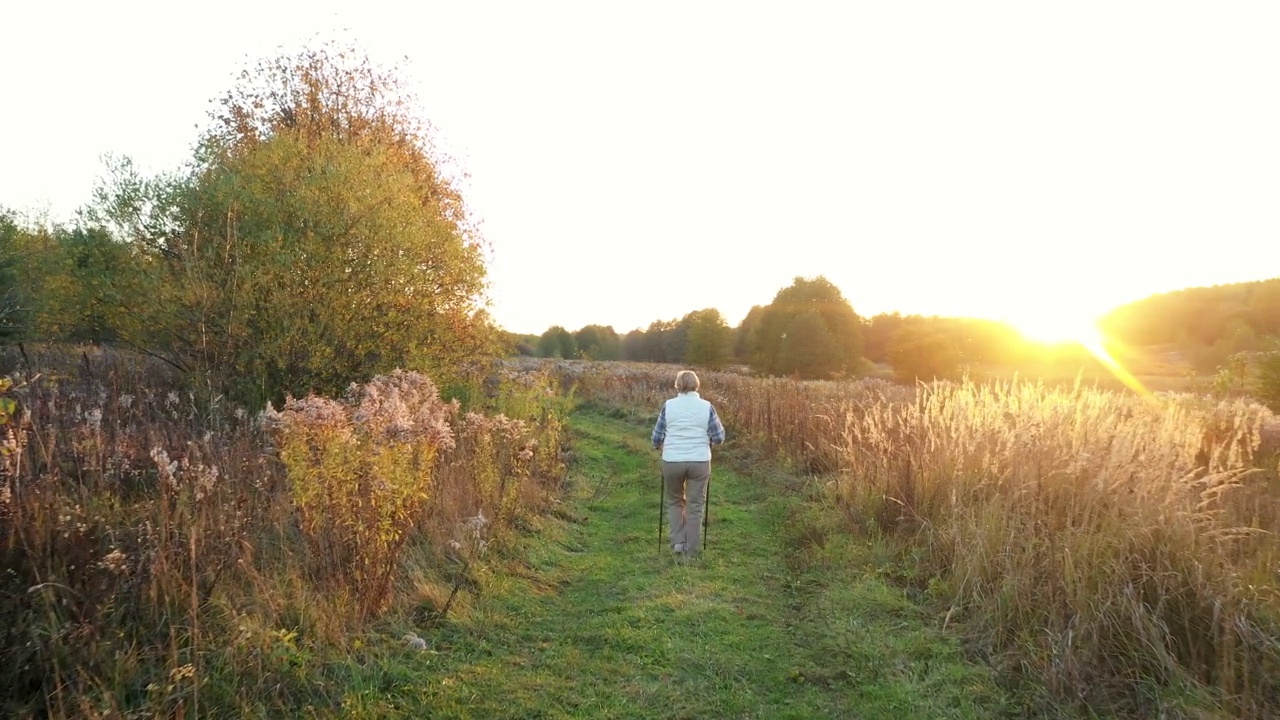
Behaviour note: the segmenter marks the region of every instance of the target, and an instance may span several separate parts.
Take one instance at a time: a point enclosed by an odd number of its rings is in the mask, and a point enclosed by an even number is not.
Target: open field
[[[1280,164],[1264,68],[1280,66],[1280,4],[1249,17],[1175,8],[1052,11],[875,3],[680,8],[679,19],[590,7],[505,6],[500,18],[476,4],[237,8],[201,13],[196,47],[190,13],[51,12],[23,2],[13,28],[58,28],[57,52],[39,32],[9,33],[0,49],[22,71],[0,196],[0,720],[251,718],[772,718],[1225,720],[1280,717],[1280,276],[1261,239],[1280,233],[1265,170]],[[708,545],[662,532],[664,464],[650,437],[673,459],[714,443]],[[728,431],[699,398],[668,399],[690,368]],[[622,272],[599,251],[613,244],[629,250]]]
[[[353,685],[343,707],[352,717],[523,718],[1014,718],[1013,706],[985,668],[963,659],[957,643],[894,580],[894,566],[853,536],[819,538],[825,519],[809,503],[810,482],[780,474],[745,473],[733,459],[718,463],[713,482],[713,515],[707,552],[695,565],[677,562],[656,540],[657,482],[645,424],[588,411],[573,416],[574,458],[564,513],[540,523],[519,554],[494,560],[481,592],[469,597],[455,621],[430,634],[426,651],[383,650]]]
[[[916,585],[944,606],[948,623],[962,624],[973,648],[1005,677],[1022,677],[1044,685],[1056,704],[1144,716],[1210,711],[1257,716],[1280,710],[1280,599],[1276,456],[1280,446],[1280,422],[1268,409],[1239,399],[1221,402],[1189,394],[1153,396],[1026,382],[948,383],[904,387],[877,380],[842,383],[810,383],[710,373],[704,377],[705,396],[717,404],[726,423],[767,459],[786,458],[798,469],[828,479],[826,502],[841,509],[850,533],[893,540],[914,569]],[[648,414],[669,391],[671,369],[651,366],[611,366],[562,363],[559,370],[580,396]]]
[[[703,372],[704,395],[717,404],[732,439],[716,461],[709,554],[697,565],[678,565],[656,547],[656,459],[646,445],[655,410],[670,393],[673,366],[569,362],[496,367],[461,394],[467,408],[440,401],[424,378],[394,374],[354,388],[341,399],[312,398],[256,419],[136,357],[87,351],[7,359],[19,385],[2,393],[20,408],[6,425],[3,486],[5,714],[20,717],[1266,717],[1280,712],[1280,600],[1276,456],[1280,422],[1259,405],[1179,394],[1151,397],[1023,382],[951,383],[906,387],[883,381],[802,382]]]

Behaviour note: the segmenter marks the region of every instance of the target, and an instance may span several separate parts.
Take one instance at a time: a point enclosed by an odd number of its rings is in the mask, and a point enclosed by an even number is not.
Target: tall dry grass
[[[855,528],[889,537],[910,557],[919,586],[945,610],[942,622],[963,628],[973,647],[1008,675],[1032,678],[1047,688],[1053,707],[1103,710],[1142,717],[1191,715],[1190,706],[1253,718],[1280,715],[1280,513],[1275,453],[1280,450],[1280,420],[1260,405],[1240,400],[1221,402],[1189,395],[1144,397],[1080,387],[1046,387],[1032,382],[961,383],[896,387],[877,381],[813,383],[706,373],[703,394],[716,403],[730,434],[746,444],[828,477],[827,495]],[[559,364],[558,370],[582,398],[623,405],[652,416],[670,391],[674,367]]]
[[[856,413],[837,442],[846,460],[835,489],[837,501],[856,517],[873,518],[881,531],[909,537],[922,545],[925,575],[939,580],[955,621],[963,622],[997,665],[1044,680],[1058,700],[1090,707],[1104,706],[1145,717],[1174,711],[1185,696],[1208,688],[1223,710],[1257,716],[1280,711],[1280,584],[1274,570],[1280,555],[1277,475],[1258,452],[1277,421],[1264,407],[1239,401],[1216,403],[1189,398],[1149,399],[1079,388],[1054,390],[1027,383],[983,386],[969,384],[921,387],[911,403],[875,406]]]
[[[259,715],[332,700],[314,678],[322,670],[326,648],[342,647],[388,614],[416,612],[425,573],[449,574],[452,541],[472,533],[466,519],[485,515],[487,536],[498,536],[556,500],[564,474],[560,433],[564,404],[546,377],[508,372],[481,380],[470,413],[441,401],[425,377],[388,376],[354,388],[346,399],[305,398],[264,425],[256,412],[229,406],[163,365],[136,355],[100,349],[28,349],[25,358],[7,350],[0,358],[9,385],[0,394],[19,408],[0,428],[0,716],[72,717]],[[312,462],[326,447],[315,417],[293,413],[304,405],[340,410],[347,431],[363,443],[339,448],[346,464]],[[329,515],[342,503],[356,504],[346,515]],[[487,490],[496,477],[503,496]]]

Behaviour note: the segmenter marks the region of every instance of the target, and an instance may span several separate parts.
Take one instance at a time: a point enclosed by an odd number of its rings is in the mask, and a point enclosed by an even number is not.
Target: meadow
[[[942,611],[942,624],[962,633],[972,651],[1008,679],[1020,678],[1043,686],[1056,704],[1144,717],[1162,716],[1207,707],[1231,716],[1272,716],[1280,711],[1280,560],[1277,459],[1280,448],[1280,419],[1260,405],[1241,399],[1219,401],[1193,394],[1138,395],[1091,388],[1084,383],[1050,387],[1031,381],[956,382],[901,386],[881,380],[806,382],[712,373],[704,375],[705,392],[740,440],[765,459],[781,459],[824,481],[823,502],[838,514],[840,523],[811,529],[815,544],[834,531],[885,539],[907,560],[903,580]],[[661,366],[609,366],[561,362],[559,372],[580,398],[650,414],[667,392],[669,369]]]
[[[2,531],[0,713],[17,717],[517,717],[824,716],[1019,717],[1265,717],[1280,714],[1280,607],[1276,504],[1280,419],[1258,404],[1186,394],[1148,395],[1012,380],[901,385],[884,380],[800,381],[704,371],[702,387],[729,427],[727,484],[713,503],[708,565],[676,574],[653,551],[647,432],[659,403],[669,396],[674,365],[521,360],[476,367],[470,381],[443,389],[416,372],[381,375],[334,398],[308,396],[253,414],[145,358],[107,349],[30,349],[4,354]],[[682,706],[671,684],[715,689],[696,705]]]
[[[183,162],[152,174],[126,156],[107,156],[105,176],[69,225],[0,207],[0,717],[37,718],[775,718],[1280,717],[1280,609],[1276,511],[1280,421],[1249,394],[1280,408],[1280,279],[1189,289],[1122,306],[1095,328],[1050,327],[1081,308],[1075,293],[1010,294],[1050,341],[1028,343],[1021,330],[997,320],[884,313],[863,319],[831,279],[798,277],[733,327],[711,306],[620,335],[608,324],[514,336],[496,324],[490,244],[461,175],[402,72],[352,43],[317,41],[246,64],[211,102]],[[705,395],[719,406],[732,440],[717,452],[709,554],[686,564],[651,533],[657,463],[647,436],[679,364],[717,369],[735,361],[756,372],[704,372]],[[618,317],[631,295],[608,286],[591,311]],[[505,353],[616,362],[499,359]],[[617,280],[591,265],[580,280]]]
[[[561,439],[564,403],[550,379],[536,374],[487,373],[458,401],[445,402],[426,376],[396,372],[350,388],[342,398],[292,398],[282,409],[253,414],[204,391],[165,365],[138,355],[97,348],[5,352],[0,457],[0,643],[0,715],[19,717],[207,717],[274,716],[327,698],[323,680],[326,659],[357,649],[381,618],[408,618],[426,627],[446,617],[458,594],[467,590],[478,557],[556,499],[564,478]]]

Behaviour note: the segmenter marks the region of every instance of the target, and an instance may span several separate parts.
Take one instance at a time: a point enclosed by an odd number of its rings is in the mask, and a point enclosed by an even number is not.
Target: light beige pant
[[[665,490],[665,503],[670,527],[669,542],[673,547],[683,544],[685,554],[698,554],[702,544],[702,526],[706,497],[706,490],[710,475],[710,462],[664,462],[662,468]]]

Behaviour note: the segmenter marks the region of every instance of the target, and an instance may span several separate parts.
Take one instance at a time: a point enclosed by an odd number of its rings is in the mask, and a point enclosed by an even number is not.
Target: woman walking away
[[[712,404],[699,396],[699,379],[693,371],[678,372],[675,381],[677,396],[666,401],[660,411],[652,436],[653,447],[662,451],[662,472],[664,483],[664,501],[670,525],[669,541],[673,552],[688,557],[697,556],[702,544],[702,523],[710,472],[711,446],[721,444],[725,438],[724,428]]]

